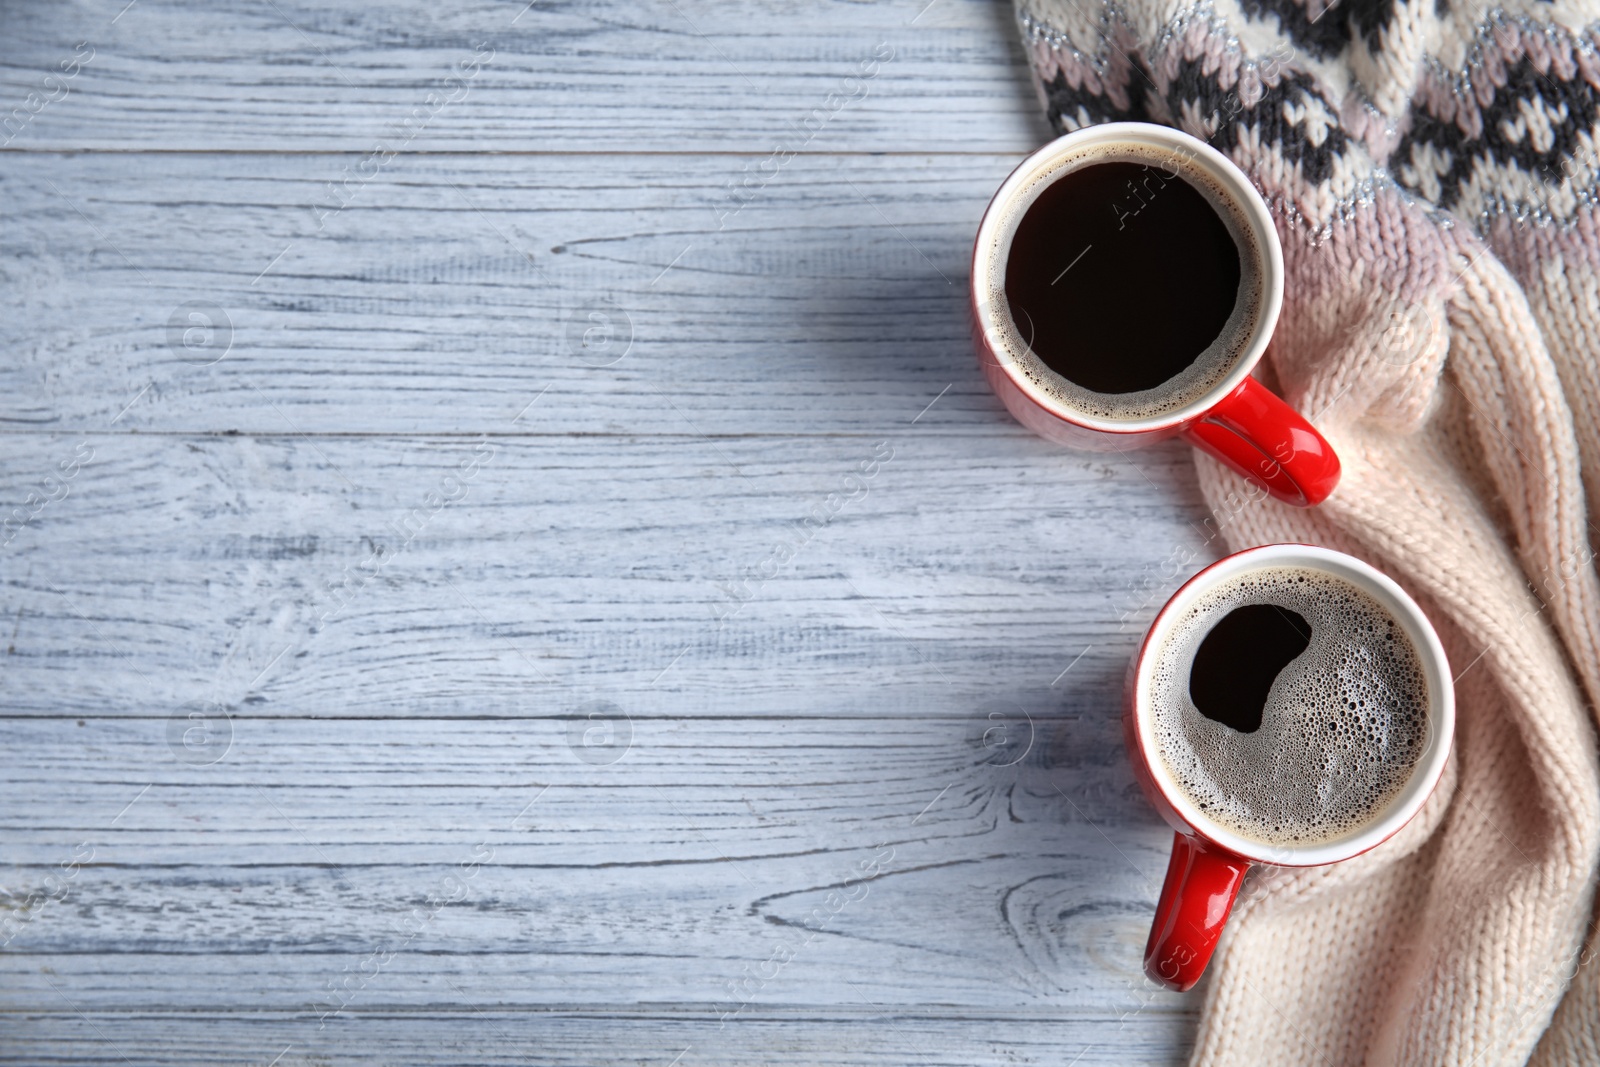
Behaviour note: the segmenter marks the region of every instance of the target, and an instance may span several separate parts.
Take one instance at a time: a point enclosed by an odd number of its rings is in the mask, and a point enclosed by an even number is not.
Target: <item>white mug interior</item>
[[[1175,129],[1138,121],[1094,125],[1057,139],[1024,160],[1001,185],[985,213],[976,239],[971,282],[980,328],[992,353],[1016,386],[1047,411],[1067,421],[1091,428],[1123,433],[1159,430],[1190,422],[1228,395],[1251,373],[1270,340],[1281,307],[1283,286],[1282,251],[1270,213],[1259,192],[1233,163],[1206,143]],[[1015,322],[1005,295],[1005,267],[1014,235],[1029,207],[1052,182],[1083,165],[1113,158],[1121,145],[1147,158],[1152,150],[1202,181],[1192,183],[1212,203],[1242,249],[1259,267],[1259,291],[1236,304],[1235,316],[1248,316],[1248,324],[1231,321],[1223,334],[1239,331],[1242,342],[1225,375],[1179,407],[1142,418],[1108,417],[1087,409],[1078,394],[1088,392],[1061,377],[1033,353],[1024,329]]]
[[[1231,555],[1199,573],[1175,594],[1152,623],[1135,676],[1133,698],[1138,740],[1151,778],[1174,812],[1205,837],[1246,860],[1280,866],[1310,866],[1337,862],[1365,852],[1393,835],[1416,814],[1436,786],[1448,759],[1453,740],[1455,694],[1447,659],[1436,633],[1419,606],[1392,579],[1352,556],[1315,546],[1278,543]],[[1427,741],[1409,779],[1381,815],[1351,835],[1331,841],[1302,845],[1271,844],[1247,837],[1213,820],[1194,804],[1172,778],[1159,753],[1150,713],[1152,678],[1160,649],[1176,624],[1199,597],[1238,574],[1265,566],[1298,566],[1335,575],[1369,594],[1393,616],[1415,647],[1428,684]]]

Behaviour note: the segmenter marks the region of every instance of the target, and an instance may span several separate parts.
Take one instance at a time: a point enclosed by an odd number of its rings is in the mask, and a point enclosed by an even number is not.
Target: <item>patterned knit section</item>
[[[1411,123],[1390,161],[1400,182],[1436,204],[1472,220],[1482,233],[1498,214],[1508,214],[1519,220],[1570,222],[1580,208],[1595,206],[1599,159],[1596,154],[1600,74],[1599,33],[1592,28],[1580,34],[1528,19],[1497,15],[1476,32],[1465,65],[1449,70],[1439,60],[1428,63],[1415,94]]]
[[[1339,120],[1339,107],[1313,76],[1290,65],[1297,50],[1284,38],[1265,54],[1246,57],[1226,23],[1208,6],[1188,7],[1162,29],[1157,47],[1140,48],[1135,31],[1106,8],[1097,25],[1064,28],[1024,10],[1018,15],[1051,124],[1064,133],[1107,121],[1138,120],[1172,125],[1208,142],[1245,168],[1288,222],[1320,231],[1344,216],[1360,201],[1370,201],[1375,185],[1388,183],[1375,169],[1364,145],[1347,136]],[[1086,48],[1078,43],[1086,37],[1095,43]]]
[[[1270,173],[1307,204],[1295,205],[1320,228],[1344,203],[1391,179],[1430,204],[1467,218],[1484,235],[1501,213],[1522,220],[1572,223],[1579,211],[1600,206],[1600,26],[1576,31],[1497,7],[1473,23],[1473,11],[1452,11],[1448,0],[1356,0],[1327,6],[1320,0],[1239,0],[1232,23],[1211,2],[1179,7],[1154,34],[1138,31],[1116,5],[1053,5],[1023,2],[1018,17],[1050,122],[1062,133],[1106,121],[1141,120],[1177,126],[1233,156],[1243,141],[1269,148],[1280,157]]]
[[[1294,0],[1241,0],[1240,6],[1245,15],[1256,21],[1276,20],[1280,31],[1300,50],[1318,59],[1330,59],[1340,54],[1351,43],[1352,31],[1375,45],[1383,29],[1393,18],[1394,6],[1385,0],[1347,0],[1343,3],[1320,0],[1301,2]]]

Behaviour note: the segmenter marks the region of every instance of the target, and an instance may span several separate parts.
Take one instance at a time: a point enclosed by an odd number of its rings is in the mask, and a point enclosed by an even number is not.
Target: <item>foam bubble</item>
[[[1151,681],[1152,723],[1159,754],[1171,778],[1204,815],[1242,836],[1272,845],[1301,846],[1334,842],[1351,836],[1381,816],[1410,779],[1427,743],[1429,689],[1421,658],[1404,629],[1375,598],[1341,577],[1302,567],[1271,566],[1244,573],[1202,595],[1173,626],[1157,657]],[[1198,646],[1216,623],[1235,609],[1250,604],[1274,604],[1296,611],[1308,621],[1313,633],[1307,649],[1280,672],[1269,693],[1260,729],[1244,734],[1202,715],[1188,696],[1189,675]]]
[[[1060,159],[1017,192],[987,254],[988,277],[992,283],[985,297],[996,322],[990,336],[1000,344],[998,355],[1037,389],[1060,404],[1095,418],[1138,422],[1167,415],[1198,401],[1228,377],[1255,339],[1255,327],[1266,298],[1262,251],[1244,214],[1229,190],[1184,150],[1132,142],[1095,145]],[[1093,164],[1130,161],[1163,168],[1164,174],[1175,172],[1204,197],[1222,220],[1239,251],[1241,275],[1236,303],[1218,338],[1179,375],[1153,389],[1119,394],[1101,393],[1079,386],[1048,366],[1029,346],[1028,324],[1012,322],[1004,288],[1005,260],[1018,225],[1042,189],[1067,173]]]

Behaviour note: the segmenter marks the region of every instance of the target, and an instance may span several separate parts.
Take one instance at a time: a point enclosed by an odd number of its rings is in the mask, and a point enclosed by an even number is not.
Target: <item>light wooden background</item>
[[[1123,457],[1070,454],[1027,436],[988,393],[968,349],[962,299],[971,237],[989,194],[1019,157],[1046,137],[1005,4],[974,2],[399,2],[0,2],[3,226],[0,505],[11,519],[1,551],[0,1060],[7,1062],[258,1064],[1127,1064],[1180,1062],[1192,1040],[1194,1002],[1145,986],[1137,965],[1169,839],[1131,781],[1116,722],[1122,675],[1144,622],[1179,579],[1216,556],[1187,453],[1175,446]],[[403,152],[363,164],[380,141]]]

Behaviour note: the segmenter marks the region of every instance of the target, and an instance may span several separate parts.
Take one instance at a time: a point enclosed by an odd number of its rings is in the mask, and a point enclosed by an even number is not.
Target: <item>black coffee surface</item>
[[[1232,574],[1197,594],[1153,651],[1148,677],[1149,721],[1164,768],[1175,788],[1207,818],[1254,841],[1294,847],[1340,840],[1371,825],[1403,791],[1427,749],[1430,736],[1430,684],[1420,651],[1389,607],[1347,578],[1318,567],[1267,564]]]
[[[1244,734],[1259,730],[1270,689],[1281,671],[1308,648],[1312,635],[1311,625],[1298,611],[1272,604],[1250,604],[1233,609],[1210,630],[1196,651],[1189,679],[1189,696],[1196,709],[1209,718]]]
[[[1192,185],[1166,167],[1129,162],[1105,162],[1082,167],[1055,180],[1027,210],[1014,237],[1006,267],[1006,293],[1014,322],[1039,358],[1069,381],[1094,392],[1116,394],[1153,389],[1181,373],[1219,336],[1236,303],[1241,275],[1240,252],[1217,212]]]

